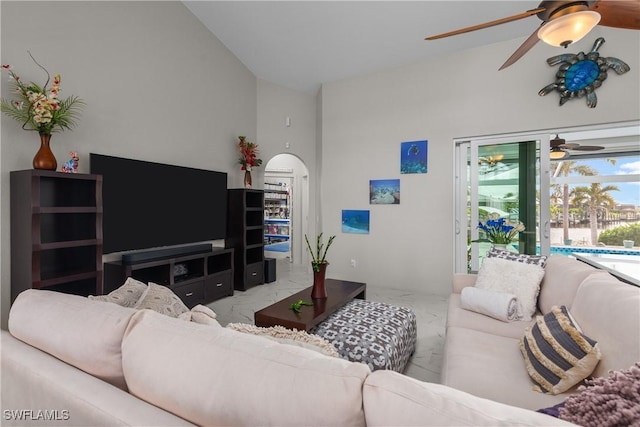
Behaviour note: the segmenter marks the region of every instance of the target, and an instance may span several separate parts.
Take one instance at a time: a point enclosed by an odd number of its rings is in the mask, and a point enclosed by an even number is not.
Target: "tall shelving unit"
[[[291,257],[291,237],[292,233],[291,214],[291,196],[288,186],[282,184],[266,183],[264,192],[265,198],[265,208],[264,212],[265,218],[264,236],[265,250],[269,256],[278,257]]]
[[[11,295],[13,301],[20,292],[30,288],[51,290],[81,295],[102,294],[103,287],[102,278],[102,175],[72,174],[39,170],[24,170],[10,172],[11,202]]]
[[[251,287],[264,283],[264,242],[263,238],[264,222],[264,190],[242,189],[229,189],[227,192],[228,196],[227,235],[226,244],[228,248],[234,248],[234,289],[244,291]]]

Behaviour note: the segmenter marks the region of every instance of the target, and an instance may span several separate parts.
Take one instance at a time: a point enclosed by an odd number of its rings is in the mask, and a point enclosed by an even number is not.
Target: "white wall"
[[[258,121],[257,130],[258,138],[256,142],[260,145],[260,156],[264,161],[263,165],[278,154],[292,154],[302,161],[309,171],[309,208],[310,216],[307,230],[295,230],[298,236],[309,235],[315,235],[318,226],[315,220],[317,209],[316,198],[318,182],[318,172],[316,150],[316,97],[308,94],[299,92],[259,79],[258,84]],[[295,251],[300,253],[300,240],[295,243]],[[285,118],[290,116],[290,126],[286,126]],[[260,167],[258,172],[264,177],[264,167]],[[295,257],[294,262],[300,262],[305,258]],[[288,142],[290,148],[285,148]]]
[[[640,37],[637,31],[598,28],[584,40],[564,51],[540,43],[519,62],[503,71],[496,70],[523,40],[516,40],[461,52],[435,60],[326,84],[322,87],[322,221],[325,235],[338,234],[330,252],[327,276],[365,282],[369,285],[430,292],[445,295],[450,292],[453,266],[453,138],[496,134],[630,120],[640,118]],[[601,55],[618,57],[631,65],[631,71],[621,76],[612,71],[597,93],[599,101],[596,109],[589,109],[583,99],[570,101],[562,107],[558,106],[559,96],[555,92],[543,97],[536,95],[540,89],[555,80],[556,67],[549,67],[545,59],[556,54],[590,50],[597,36],[605,36],[606,42],[600,50]],[[428,174],[399,175],[400,142],[421,139],[429,140]],[[401,178],[401,205],[369,205],[368,196],[369,179]],[[343,209],[369,209],[371,213],[371,230],[369,235],[341,234],[341,213]],[[350,267],[350,259],[357,260],[357,268]]]
[[[54,134],[51,143],[60,167],[66,159],[68,150],[77,150],[80,156],[80,172],[89,172],[89,153],[93,152],[228,172],[229,187],[241,187],[242,175],[237,164],[236,135],[244,135],[254,140],[257,133],[257,81],[254,75],[232,54],[179,2],[13,2],[1,1],[1,64],[11,64],[22,79],[44,83],[44,76],[28,56],[27,49],[52,73],[62,73],[61,96],[78,95],[87,103],[78,127],[74,131]],[[10,298],[9,201],[9,170],[29,169],[39,143],[37,133],[21,131],[19,124],[2,115],[1,144],[1,201],[2,265],[0,289],[3,327],[5,327]],[[10,97],[6,75],[2,75],[2,98]]]

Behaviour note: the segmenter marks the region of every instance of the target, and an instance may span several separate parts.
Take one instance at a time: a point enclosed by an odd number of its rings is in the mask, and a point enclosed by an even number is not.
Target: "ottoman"
[[[309,332],[320,336],[332,343],[342,358],[355,362],[361,362],[367,364],[372,371],[382,369],[392,370],[402,373],[416,346],[417,328],[415,313],[410,309],[378,302],[356,299],[346,304]]]

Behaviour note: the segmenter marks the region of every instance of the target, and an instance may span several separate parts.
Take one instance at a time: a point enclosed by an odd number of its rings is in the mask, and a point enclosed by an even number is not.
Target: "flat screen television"
[[[226,237],[227,173],[90,153],[90,172],[103,175],[103,253],[109,253],[143,249],[159,248],[222,239]]]

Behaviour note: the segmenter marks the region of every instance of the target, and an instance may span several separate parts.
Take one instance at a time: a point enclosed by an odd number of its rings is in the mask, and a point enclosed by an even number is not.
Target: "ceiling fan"
[[[550,141],[550,160],[561,160],[569,157],[570,153],[565,150],[586,151],[595,151],[605,149],[601,146],[585,146],[575,143],[566,143],[566,140],[561,138],[556,134],[555,138]]]
[[[513,64],[526,54],[540,39],[553,46],[560,46],[565,47],[581,39],[598,24],[609,27],[640,30],[640,0],[606,0],[584,1],[559,1],[542,1],[537,8],[518,14],[492,21],[432,36],[426,37],[425,40],[433,40],[478,30],[522,19],[536,14],[542,21],[541,26],[533,32],[500,68],[501,70]]]

